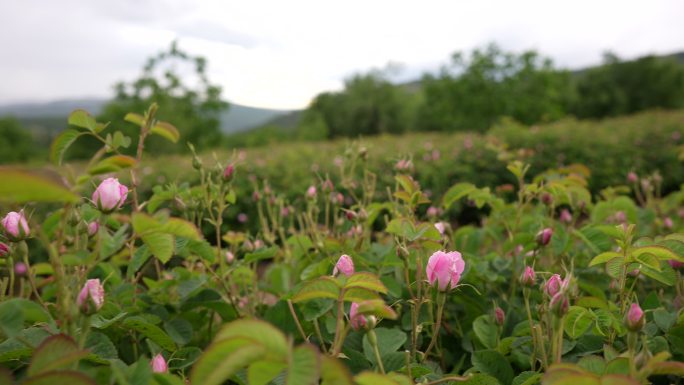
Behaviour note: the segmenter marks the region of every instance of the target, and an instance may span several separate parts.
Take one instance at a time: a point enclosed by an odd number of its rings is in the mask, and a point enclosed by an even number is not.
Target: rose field
[[[486,133],[414,133],[345,140],[283,143],[248,149],[201,151],[189,144],[190,155],[165,154],[146,145],[156,140],[187,146],[172,122],[160,121],[155,103],[146,110],[127,114],[125,121],[99,122],[85,110],[74,111],[50,149],[51,163],[0,167],[0,385],[23,384],[217,385],[221,384],[282,385],[409,385],[418,384],[523,385],[683,384],[684,371],[684,110],[656,111],[595,121],[566,119],[540,126],[526,126],[504,120]],[[68,161],[71,144],[90,138],[90,160]],[[118,130],[124,125],[137,127],[135,140]]]

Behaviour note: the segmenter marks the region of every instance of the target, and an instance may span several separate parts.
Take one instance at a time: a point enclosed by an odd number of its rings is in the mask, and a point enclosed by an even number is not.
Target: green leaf
[[[92,132],[98,132],[98,125],[95,119],[86,111],[82,109],[77,109],[70,114],[68,118],[68,124],[74,126],[81,128],[84,128]]]
[[[141,237],[141,238],[152,254],[163,263],[167,263],[171,258],[173,254],[175,245],[175,241],[172,235],[164,233],[149,233]]]
[[[684,363],[680,362],[661,362],[649,365],[651,375],[672,375],[680,377],[684,377]]]
[[[214,385],[220,385],[230,378],[239,370],[253,362],[259,360],[266,354],[267,350],[265,346],[254,341],[243,337],[237,337],[220,340],[211,344],[200,358],[194,365],[190,375],[191,384]]]
[[[368,300],[366,301],[360,302],[357,311],[360,314],[369,315],[373,315],[381,318],[396,319],[397,315],[392,308],[386,305],[384,301],[380,300]]]
[[[123,326],[139,333],[150,339],[164,349],[170,351],[174,351],[177,349],[173,339],[160,328],[139,316],[133,316],[135,317],[130,317],[124,320]]]
[[[344,286],[345,289],[355,288],[363,288],[385,294],[387,293],[387,289],[380,279],[375,275],[371,273],[365,272],[360,272],[354,274],[348,278]]]
[[[587,371],[600,376],[604,373],[606,365],[605,361],[602,357],[594,355],[583,356],[578,362],[577,365]]]
[[[393,329],[379,327],[375,329],[377,340],[378,349],[384,362],[384,357],[391,353],[395,352],[404,345],[407,339],[406,333],[398,329],[392,328]],[[368,339],[367,335],[364,335],[362,343],[364,354],[368,360],[375,364],[376,363],[376,359],[374,351]]]
[[[17,335],[22,331],[24,322],[24,317],[20,307],[16,302],[7,301],[7,302],[0,303],[0,329],[6,337],[13,337]]]
[[[150,132],[157,135],[161,136],[174,143],[178,141],[180,137],[180,134],[176,127],[171,124],[166,122],[160,121],[155,124],[151,129]]]
[[[276,255],[278,251],[278,247],[274,247],[264,248],[258,250],[254,252],[247,253],[243,259],[244,263],[249,263],[272,258]]]
[[[628,375],[630,370],[629,367],[629,360],[624,357],[619,357],[609,362],[606,367],[605,372],[607,374],[623,374]]]
[[[481,315],[474,320],[473,325],[473,331],[477,337],[480,342],[488,349],[492,349],[496,348],[497,340],[497,325],[495,325],[490,315],[486,315]]]
[[[51,178],[45,175],[40,175],[9,168],[4,168],[0,167],[0,178],[3,182],[0,185],[0,202],[11,203],[44,202],[56,202],[71,203],[78,202],[80,198],[66,188],[55,178]]]
[[[564,320],[564,332],[573,339],[577,339],[589,329],[593,322],[593,317],[592,313],[583,307],[575,306],[571,306]]]
[[[253,363],[248,367],[247,373],[248,383],[251,385],[267,385],[282,371],[287,368],[287,364],[283,362],[278,362],[262,360]]]
[[[91,352],[91,356],[88,357],[88,360],[104,364],[108,363],[110,359],[118,359],[118,351],[107,335],[96,331],[94,332],[91,331],[88,335],[86,340],[85,347],[87,349]]]
[[[90,352],[81,350],[73,339],[63,334],[58,334],[46,339],[35,351],[27,372],[28,376],[35,376],[42,373],[60,369],[65,369],[69,367],[74,363],[87,356]]]
[[[345,291],[343,298],[344,302],[361,302],[371,300],[381,300],[380,296],[377,292],[362,288],[355,287],[357,288],[351,288]]]
[[[673,286],[677,279],[677,273],[671,267],[668,263],[663,262],[660,267],[660,271],[654,269],[648,266],[644,265],[641,266],[640,271],[643,274],[657,281],[669,286]]]
[[[225,325],[215,336],[215,341],[220,341],[224,339],[229,339],[239,337],[243,337],[251,339],[265,346],[269,355],[274,359],[284,361],[289,353],[288,343],[283,333],[278,329],[267,322],[253,319],[241,319]]]
[[[321,357],[321,385],[353,385],[353,381],[348,367],[340,362],[340,360],[325,355]]]
[[[43,373],[37,376],[31,377],[24,381],[21,385],[54,385],[58,384],[81,385],[97,385],[94,380],[81,373],[73,371],[65,371],[61,370],[57,371]]]
[[[498,379],[501,384],[509,384],[513,381],[514,373],[510,364],[502,354],[495,350],[482,350],[480,351],[473,352],[471,359],[474,368],[480,372],[490,375]]]
[[[450,188],[444,195],[442,201],[442,206],[448,209],[455,202],[466,196],[477,189],[477,187],[470,183],[458,183]]]
[[[320,371],[320,360],[318,352],[312,345],[301,345],[294,349],[291,356],[291,360],[286,378],[285,385],[314,385],[319,383]]]
[[[641,246],[643,247],[638,247],[631,250],[631,255],[636,259],[640,256],[647,253],[654,255],[661,260],[676,260],[684,263],[684,256],[680,256],[668,248],[661,246]]]
[[[516,376],[513,380],[512,385],[534,385],[539,383],[542,376],[542,374],[537,372],[529,371],[525,371]]]
[[[666,333],[675,323],[677,318],[676,314],[668,312],[668,311],[662,308],[658,308],[653,313],[654,320],[656,324],[662,331]]]
[[[50,161],[55,164],[59,165],[62,163],[64,155],[69,147],[81,136],[88,134],[85,132],[72,129],[67,129],[59,134],[52,142],[50,148]]]
[[[97,175],[101,174],[114,172],[133,167],[135,166],[137,162],[135,158],[129,156],[123,155],[114,155],[107,158],[101,160],[96,164],[87,169],[90,175]]]
[[[643,253],[635,257],[635,262],[637,262],[647,266],[657,271],[661,271],[660,264],[660,262],[656,256],[652,254],[648,253]]]
[[[323,276],[305,283],[292,298],[292,301],[296,303],[313,299],[323,298],[338,299],[340,292],[339,283],[331,277],[327,276]]]
[[[368,372],[362,372],[354,378],[356,385],[399,385],[401,384],[389,377],[378,373]]]
[[[496,378],[486,374],[479,373],[475,373],[468,376],[466,380],[458,383],[460,385],[503,385]]]
[[[125,121],[135,124],[142,127],[144,123],[144,118],[142,115],[135,113],[127,113],[124,118]]]
[[[599,254],[590,261],[589,266],[593,266],[605,263],[615,258],[619,258],[623,256],[622,255],[616,252],[610,251]]]

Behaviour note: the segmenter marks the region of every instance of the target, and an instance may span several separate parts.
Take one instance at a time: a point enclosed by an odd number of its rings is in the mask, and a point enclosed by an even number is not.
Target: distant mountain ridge
[[[83,98],[81,99],[66,99],[47,102],[19,103],[0,105],[0,117],[10,115],[17,118],[28,126],[33,127],[40,122],[51,120],[56,121],[60,120],[66,124],[66,119],[71,111],[78,109],[84,109],[95,115],[99,114],[109,100],[97,98]],[[224,133],[231,133],[243,131],[264,124],[273,119],[290,114],[297,110],[284,110],[270,109],[246,106],[230,102],[230,108],[221,115],[221,128]]]

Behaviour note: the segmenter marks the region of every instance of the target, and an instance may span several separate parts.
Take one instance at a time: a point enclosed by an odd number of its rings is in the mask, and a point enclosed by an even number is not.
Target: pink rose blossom
[[[572,215],[569,210],[565,209],[562,209],[560,214],[559,216],[559,220],[563,223],[571,223],[573,218]]]
[[[436,283],[439,291],[446,291],[455,288],[459,281],[465,267],[465,263],[460,253],[456,251],[450,252],[438,251],[431,255],[427,264],[426,273],[429,284],[434,286]]]
[[[548,245],[551,239],[553,233],[553,229],[551,228],[545,228],[536,235],[536,239],[537,243],[541,246],[545,246]]]
[[[348,277],[354,274],[355,270],[353,261],[351,257],[345,254],[345,255],[340,256],[333,270],[333,275],[336,276],[340,272]]]
[[[124,203],[127,197],[128,189],[126,186],[119,183],[118,179],[114,178],[108,178],[103,181],[100,184],[92,195],[92,200],[99,210],[105,213],[110,213],[120,208]]]
[[[314,199],[315,198],[317,194],[317,190],[315,186],[312,185],[307,189],[306,194],[307,198],[312,199]]]

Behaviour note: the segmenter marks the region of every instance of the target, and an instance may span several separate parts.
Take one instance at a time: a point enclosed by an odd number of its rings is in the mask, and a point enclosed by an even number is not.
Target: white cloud
[[[108,1],[66,0],[58,2],[25,0],[0,3],[0,44],[2,48],[0,102],[71,97],[110,95],[113,82],[135,79],[146,58],[167,47],[171,40],[178,37],[181,49],[207,57],[211,81],[222,84],[225,98],[242,104],[278,108],[303,108],[317,92],[341,87],[343,78],[355,72],[383,66],[390,61],[404,63],[408,77],[447,62],[451,53],[457,50],[468,50],[495,40],[505,49],[519,50],[533,48],[552,58],[561,66],[574,68],[599,63],[603,51],[610,49],[625,57],[633,57],[651,52],[666,53],[683,49],[684,24],[677,18],[684,10],[684,4],[676,0],[649,1],[497,1],[359,1],[226,1],[222,0]]]

